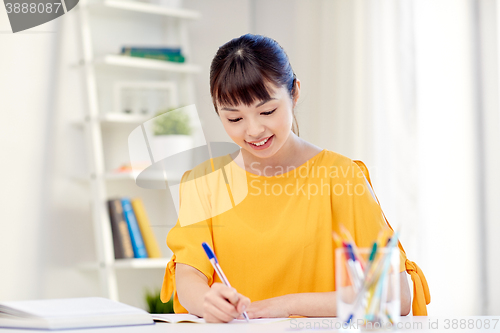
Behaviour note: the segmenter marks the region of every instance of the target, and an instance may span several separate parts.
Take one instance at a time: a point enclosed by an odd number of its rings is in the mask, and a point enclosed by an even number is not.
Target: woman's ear
[[[294,92],[293,101],[293,107],[295,107],[297,103],[300,96],[300,89],[301,83],[299,79],[297,78],[296,80]]]

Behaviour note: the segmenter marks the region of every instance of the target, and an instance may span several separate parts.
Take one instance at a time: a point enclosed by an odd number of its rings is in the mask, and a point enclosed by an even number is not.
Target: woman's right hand
[[[204,295],[203,306],[203,317],[207,323],[217,323],[228,322],[240,316],[251,303],[249,298],[238,293],[237,293],[236,289],[227,286],[221,283],[213,283],[209,291]]]

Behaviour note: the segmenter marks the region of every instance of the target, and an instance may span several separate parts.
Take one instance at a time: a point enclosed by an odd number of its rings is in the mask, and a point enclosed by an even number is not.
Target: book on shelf
[[[19,328],[52,330],[103,327],[138,325],[150,325],[154,323],[151,315],[144,310],[104,298],[96,297],[90,297],[86,298],[76,298],[22,301],[0,302],[0,327],[5,328]]]
[[[138,223],[129,198],[125,197],[121,199],[124,216],[127,223],[135,258],[147,258],[148,255]]]
[[[169,54],[176,55],[174,54],[180,55],[182,50],[178,47],[145,47],[141,46],[139,47],[123,46],[122,49],[121,53],[124,54],[128,52],[148,52],[153,54],[158,53]]]
[[[134,254],[131,241],[130,234],[128,228],[127,222],[125,222],[121,200],[119,199],[112,199],[108,201],[108,210],[110,217],[113,239],[115,259],[134,258]]]
[[[132,258],[161,258],[162,256],[160,248],[153,231],[143,203],[142,199],[138,198],[130,199],[126,197],[124,198],[117,198],[108,200],[108,209],[112,230],[115,255],[115,259]]]
[[[160,248],[152,230],[147,214],[142,201],[140,198],[134,198],[131,202],[143,239],[149,258],[158,258],[162,257],[161,253]]]
[[[137,57],[142,58],[158,60],[165,61],[175,62],[179,63],[183,63],[186,61],[185,60],[184,56],[180,55],[159,54],[151,54],[143,52],[133,52],[129,54],[125,54],[125,55],[133,57]]]
[[[143,58],[174,62],[182,63],[185,62],[185,58],[182,54],[180,48],[150,47],[122,47],[122,51],[121,54],[127,56]]]

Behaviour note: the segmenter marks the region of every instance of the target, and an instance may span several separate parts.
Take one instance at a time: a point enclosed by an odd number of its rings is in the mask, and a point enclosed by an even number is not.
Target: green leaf
[[[173,294],[170,299],[167,303],[163,303],[160,298],[160,291],[161,290],[157,289],[152,292],[148,290],[145,290],[145,299],[147,306],[147,311],[150,313],[174,313],[173,306]]]
[[[155,135],[190,135],[191,133],[190,120],[189,115],[180,111],[173,111],[176,109],[171,109],[164,112],[158,114],[154,119],[154,126],[153,130]]]

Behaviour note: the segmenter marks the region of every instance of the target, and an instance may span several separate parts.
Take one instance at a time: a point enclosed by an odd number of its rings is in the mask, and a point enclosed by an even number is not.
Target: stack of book
[[[141,199],[137,198],[131,200],[127,197],[108,200],[108,206],[112,230],[114,246],[115,259],[132,258],[161,258],[161,252],[157,241],[152,230]]]
[[[172,47],[134,47],[126,46],[122,48],[121,54],[129,56],[167,61],[182,63],[185,62],[185,58],[182,54],[180,48]]]

